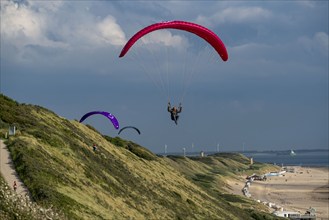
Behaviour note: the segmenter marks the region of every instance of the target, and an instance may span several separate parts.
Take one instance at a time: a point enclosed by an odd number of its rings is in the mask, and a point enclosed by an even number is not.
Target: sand
[[[261,201],[262,202],[272,203],[283,208],[283,210],[292,211],[298,211],[302,214],[311,207],[316,209],[317,220],[329,219],[329,168],[317,168],[295,167],[295,173],[285,173],[284,176],[278,176],[268,177],[267,181],[253,181],[249,189],[252,199]],[[228,182],[232,188],[229,190],[233,193],[239,195],[243,195],[242,191],[241,191],[245,184],[245,176],[238,181],[236,180],[231,180]],[[273,212],[275,209],[269,207],[269,212]]]

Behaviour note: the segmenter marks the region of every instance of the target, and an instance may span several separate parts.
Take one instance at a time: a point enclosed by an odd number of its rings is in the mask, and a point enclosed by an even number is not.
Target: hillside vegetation
[[[104,136],[91,126],[80,123],[75,120],[67,120],[42,107],[28,104],[21,104],[3,95],[0,95],[0,130],[2,138],[10,125],[15,125],[17,129],[16,135],[9,138],[5,142],[11,153],[15,167],[20,177],[29,190],[35,203],[44,207],[52,207],[68,219],[200,219],[275,219],[275,217],[265,212],[265,207],[246,198],[230,194],[225,191],[228,186],[224,180],[271,169],[271,166],[257,163],[250,167],[248,158],[238,154],[218,154],[201,158],[197,157],[190,158],[174,156],[162,157],[156,155],[136,143],[116,137]],[[98,149],[94,152],[92,148],[93,143],[97,143]]]

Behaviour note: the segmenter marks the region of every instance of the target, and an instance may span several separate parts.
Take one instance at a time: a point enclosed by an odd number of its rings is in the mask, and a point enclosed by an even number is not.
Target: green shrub
[[[30,201],[29,197],[27,197],[17,194],[13,191],[11,189],[5,182],[0,174],[0,219],[7,220],[5,219],[30,220],[36,220],[51,219],[55,220],[58,219],[62,220],[67,219],[65,215],[59,210],[52,208],[45,208],[40,206],[36,203]]]

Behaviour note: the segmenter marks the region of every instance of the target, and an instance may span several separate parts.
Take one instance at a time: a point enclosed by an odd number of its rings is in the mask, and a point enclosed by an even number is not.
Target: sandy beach
[[[280,176],[276,176],[268,177],[267,181],[253,181],[250,186],[249,190],[252,199],[260,201],[274,204],[283,208],[283,210],[292,211],[298,211],[303,214],[308,208],[312,207],[316,209],[317,220],[329,220],[329,168],[317,168],[295,167],[295,172],[293,173],[288,172]],[[230,180],[229,183],[232,188],[230,190],[233,194],[243,195],[241,190],[245,185],[245,176],[241,177],[241,181]],[[269,208],[269,213],[276,210],[272,208]]]

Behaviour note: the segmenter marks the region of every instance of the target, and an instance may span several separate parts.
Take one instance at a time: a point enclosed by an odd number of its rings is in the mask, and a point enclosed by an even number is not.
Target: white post
[[[165,156],[167,153],[167,147],[166,143],[164,147],[165,149]]]
[[[186,155],[186,151],[185,153],[186,150],[184,146],[183,151],[184,158]]]

